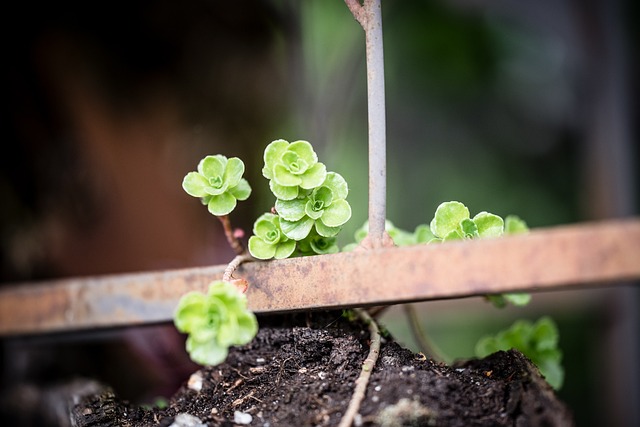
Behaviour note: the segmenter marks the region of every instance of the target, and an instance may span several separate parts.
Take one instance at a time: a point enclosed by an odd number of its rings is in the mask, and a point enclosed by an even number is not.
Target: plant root
[[[381,335],[377,324],[373,318],[364,310],[360,309],[353,309],[356,313],[368,326],[370,334],[370,341],[371,341],[369,353],[363,364],[360,375],[355,382],[355,389],[347,409],[338,426],[341,427],[349,427],[353,424],[354,419],[358,412],[362,401],[364,399],[369,379],[374,368],[379,354],[381,341]]]
[[[403,308],[406,316],[413,336],[421,352],[430,357],[437,362],[444,362],[448,359],[442,352],[428,337],[428,336],[420,324],[414,305],[410,304],[404,304]]]
[[[248,287],[248,282],[244,279],[234,279],[233,274],[238,267],[243,263],[253,261],[254,259],[249,253],[245,251],[245,252],[236,256],[227,266],[223,274],[222,280],[225,281],[230,282],[237,286],[241,292],[245,293]]]

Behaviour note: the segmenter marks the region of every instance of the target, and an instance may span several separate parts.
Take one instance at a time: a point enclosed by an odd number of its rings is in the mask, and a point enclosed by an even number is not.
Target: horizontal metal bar
[[[608,282],[640,278],[640,220],[633,219],[542,229],[527,234],[502,238],[396,248],[386,248],[329,255],[243,264],[234,276],[246,278],[250,284],[247,293],[250,308],[259,313],[390,304],[434,299],[455,298],[511,291],[533,291],[600,286]],[[47,282],[10,284],[0,289],[0,335],[31,334],[104,327],[114,327],[168,321],[181,295],[191,290],[205,291],[209,282],[222,277],[225,265],[167,271],[57,280]]]

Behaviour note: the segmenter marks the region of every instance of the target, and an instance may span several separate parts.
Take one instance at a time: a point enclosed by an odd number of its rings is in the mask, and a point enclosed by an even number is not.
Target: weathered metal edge
[[[374,250],[243,264],[235,274],[251,283],[247,294],[250,308],[259,313],[390,304],[434,299],[455,298],[512,291],[534,291],[597,286],[610,282],[640,278],[640,219],[628,219],[541,229],[528,234],[494,239]],[[170,320],[179,297],[190,290],[206,290],[209,281],[222,277],[225,265],[154,272],[56,280],[36,283],[15,283],[0,289],[0,335],[35,334],[93,328],[129,326]]]

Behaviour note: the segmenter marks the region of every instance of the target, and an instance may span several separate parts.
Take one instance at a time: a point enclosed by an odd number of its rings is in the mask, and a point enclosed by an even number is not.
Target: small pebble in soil
[[[191,375],[188,381],[188,388],[193,390],[199,392],[202,390],[203,384],[203,379],[200,373],[200,371],[197,372]]]
[[[187,413],[179,413],[175,418],[173,423],[168,427],[207,427],[207,425],[202,423],[202,422],[199,418]]]
[[[234,423],[237,424],[244,425],[248,425],[252,423],[253,418],[250,414],[238,411],[234,411]]]

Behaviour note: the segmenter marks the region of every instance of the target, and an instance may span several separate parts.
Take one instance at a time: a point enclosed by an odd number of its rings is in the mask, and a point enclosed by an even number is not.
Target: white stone
[[[174,418],[174,422],[168,427],[207,427],[207,425],[202,423],[202,422],[199,418],[187,413],[180,413]]]
[[[200,373],[196,372],[196,373],[192,374],[189,379],[188,382],[188,388],[193,390],[199,392],[202,390],[203,384],[203,379]]]
[[[253,419],[253,418],[250,414],[238,411],[234,411],[234,423],[242,425],[247,425],[251,423]]]

